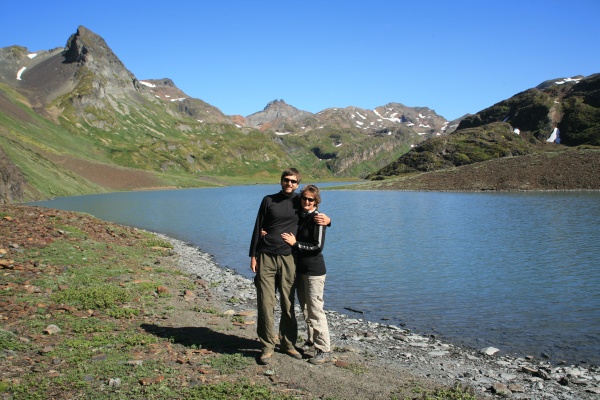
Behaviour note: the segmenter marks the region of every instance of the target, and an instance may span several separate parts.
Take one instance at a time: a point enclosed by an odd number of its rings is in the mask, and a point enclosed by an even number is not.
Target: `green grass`
[[[237,353],[235,354],[224,354],[220,356],[213,358],[209,361],[210,366],[222,374],[230,374],[243,369],[252,364],[254,360],[244,356],[241,354]]]

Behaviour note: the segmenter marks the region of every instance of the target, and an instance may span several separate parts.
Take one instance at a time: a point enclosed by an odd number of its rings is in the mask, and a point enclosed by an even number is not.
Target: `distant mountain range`
[[[481,127],[500,121],[520,129],[520,137],[531,144],[545,141],[557,127],[564,144],[598,144],[598,110],[597,76],[549,81],[478,113],[449,122],[427,107],[408,107],[398,103],[391,103],[369,110],[353,107],[326,109],[315,114],[297,109],[283,100],[273,100],[262,110],[248,116],[225,115],[217,108],[199,99],[189,97],[168,78],[138,80],[117,57],[101,37],[81,25],[63,47],[33,53],[24,47],[14,46],[0,49],[0,202],[6,202],[107,191],[162,187],[191,187],[243,180],[272,181],[284,167],[295,166],[302,170],[308,179],[381,177],[411,168],[394,168],[400,158],[421,152],[428,142],[450,140],[456,132]],[[464,163],[476,162],[479,158],[464,154],[468,159],[457,157]],[[412,160],[413,170],[423,169]]]

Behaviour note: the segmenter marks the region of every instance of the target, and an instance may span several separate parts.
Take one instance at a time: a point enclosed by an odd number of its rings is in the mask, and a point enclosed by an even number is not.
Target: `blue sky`
[[[80,24],[100,35],[137,79],[170,78],[189,96],[201,99],[230,115],[237,114],[246,116],[263,109],[270,100],[281,99],[298,108],[315,113],[326,108],[355,106],[369,110],[392,102],[428,107],[449,120],[478,111],[546,80],[600,72],[600,31],[597,26],[600,15],[600,0],[510,0],[498,1],[476,0],[435,0],[303,1],[219,0],[129,1],[1,0],[0,29],[0,46],[21,45],[33,51],[62,47]]]

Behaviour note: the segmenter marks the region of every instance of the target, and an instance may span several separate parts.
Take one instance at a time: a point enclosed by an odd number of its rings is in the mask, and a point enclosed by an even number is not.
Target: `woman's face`
[[[314,195],[308,191],[306,191],[301,194],[300,198],[302,209],[305,211],[313,211],[316,205]]]

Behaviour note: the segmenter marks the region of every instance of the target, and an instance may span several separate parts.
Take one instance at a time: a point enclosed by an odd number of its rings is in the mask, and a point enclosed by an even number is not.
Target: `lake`
[[[328,271],[325,295],[326,308],[371,321],[402,326],[425,335],[434,334],[445,341],[463,344],[477,349],[494,345],[503,354],[545,356],[555,362],[600,364],[600,192],[472,193],[325,190],[320,209],[332,218],[324,253]],[[189,243],[214,256],[219,264],[250,278],[248,250],[253,225],[262,196],[279,191],[279,185],[256,185],[218,188],[116,193],[64,198],[30,204],[89,213],[101,219],[165,234]]]

